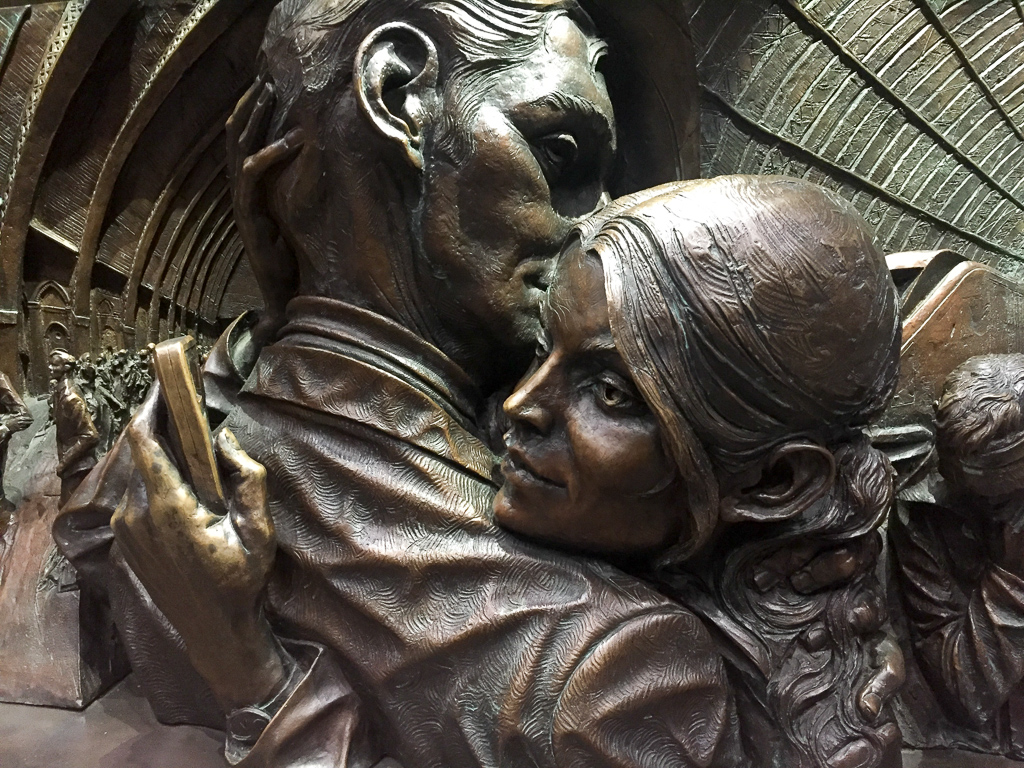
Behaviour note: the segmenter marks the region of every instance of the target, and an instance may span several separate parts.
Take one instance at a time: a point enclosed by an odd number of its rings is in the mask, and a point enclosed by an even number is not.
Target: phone
[[[154,371],[167,409],[172,445],[185,475],[200,501],[211,510],[223,513],[226,508],[224,493],[217,465],[211,433],[206,413],[202,384],[202,374],[195,340],[190,335],[156,344],[153,356]]]

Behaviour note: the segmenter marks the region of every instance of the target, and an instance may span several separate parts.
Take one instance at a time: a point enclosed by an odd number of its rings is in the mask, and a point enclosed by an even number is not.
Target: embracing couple
[[[284,0],[269,22],[261,76],[228,123],[237,221],[267,306],[259,321],[239,320],[220,339],[205,368],[209,406],[221,425],[215,441],[231,502],[223,518],[200,506],[163,448],[160,395],[155,389],[118,443],[65,507],[54,534],[85,580],[109,591],[122,639],[159,715],[167,721],[223,722],[229,761],[247,766],[455,768],[541,766],[891,766],[899,763],[899,735],[884,706],[899,678],[900,657],[879,632],[885,618],[872,572],[878,530],[891,500],[891,472],[861,431],[886,403],[896,382],[900,329],[895,289],[865,225],[846,202],[804,181],[748,177],[666,184],[608,203],[616,174],[642,179],[624,148],[602,70],[614,53],[573,0]]]

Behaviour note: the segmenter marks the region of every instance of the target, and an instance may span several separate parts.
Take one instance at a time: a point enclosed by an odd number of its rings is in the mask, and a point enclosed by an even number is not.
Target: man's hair
[[[284,0],[272,14],[264,40],[261,68],[270,76],[278,93],[272,132],[276,137],[286,132],[294,108],[301,103],[314,105],[320,109],[329,109],[351,82],[353,61],[359,45],[371,31],[388,22],[404,21],[419,27],[436,42],[441,60],[441,83],[449,84],[457,77],[478,78],[501,68],[528,60],[541,44],[544,30],[554,14],[567,14],[588,33],[595,34],[594,25],[575,0]]]
[[[945,383],[942,396],[936,406],[936,442],[942,475],[955,486],[996,496],[1016,484],[1015,477],[1024,466],[1024,354],[980,355],[971,359],[951,373]]]

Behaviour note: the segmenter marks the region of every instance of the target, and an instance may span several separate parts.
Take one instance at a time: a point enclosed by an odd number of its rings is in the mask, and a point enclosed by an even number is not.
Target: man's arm
[[[210,687],[227,716],[227,760],[245,768],[300,766],[307,768],[343,768],[371,765],[380,757],[371,751],[360,705],[330,653],[316,646],[278,640],[263,613],[263,593],[276,550],[276,539],[266,500],[265,469],[246,455],[228,431],[221,431],[215,443],[229,501],[229,513],[221,517],[202,507],[152,433],[157,398],[150,397],[125,430],[132,461],[142,481],[130,484],[110,523],[126,561],[158,609],[181,636],[189,661]]]
[[[143,405],[125,430],[133,463],[143,482],[133,484],[110,521],[114,535],[127,562],[156,605],[183,638],[190,661],[209,685],[226,712],[274,700],[286,684],[288,666],[263,613],[262,598],[276,551],[275,529],[266,504],[265,469],[245,455],[230,433],[221,431],[216,441],[217,455],[231,492],[227,514],[222,515],[203,507],[153,433],[155,401]]]
[[[906,523],[894,518],[889,531],[896,567],[896,575],[919,658],[931,682],[947,705],[976,722],[984,723],[994,716],[1024,677],[1024,579],[993,562],[988,566],[977,585],[954,584],[952,565],[936,528],[936,516],[949,513],[932,505],[913,504]]]

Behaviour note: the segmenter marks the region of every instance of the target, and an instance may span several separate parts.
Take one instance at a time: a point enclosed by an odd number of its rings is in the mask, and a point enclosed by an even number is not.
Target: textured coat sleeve
[[[688,768],[717,768],[741,765],[735,710],[722,661],[706,629],[695,616],[680,611],[643,615],[625,622],[595,645],[578,663],[561,695],[554,722],[553,741],[557,765],[567,768],[645,768],[649,766]]]
[[[401,768],[391,760],[378,764],[376,750],[371,747],[362,712],[362,705],[328,651],[314,644],[285,642],[285,647],[297,660],[304,674],[254,746],[249,750],[236,744],[228,736],[225,752],[228,762],[241,768],[370,768]]]
[[[988,565],[976,585],[959,585],[953,575],[951,556],[937,531],[934,516],[943,510],[928,510],[916,505],[905,522],[894,521],[889,530],[897,566],[896,573],[919,660],[938,692],[949,706],[979,723],[987,722],[997,713],[1024,677],[1024,580],[993,563]]]

